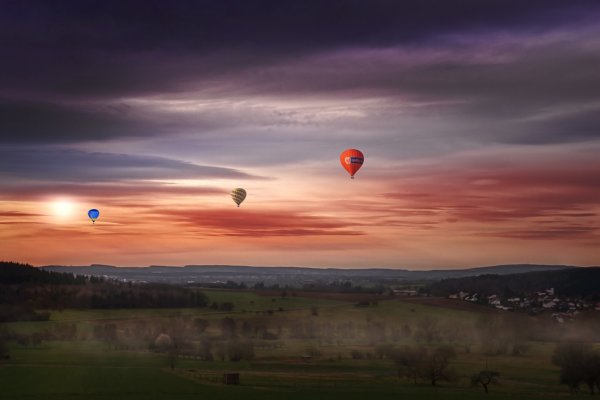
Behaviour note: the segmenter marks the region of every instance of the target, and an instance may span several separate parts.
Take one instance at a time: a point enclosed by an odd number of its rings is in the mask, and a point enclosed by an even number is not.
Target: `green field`
[[[486,339],[469,335],[484,314],[474,310],[463,310],[407,303],[397,299],[381,300],[371,307],[356,307],[352,299],[265,296],[249,292],[206,291],[212,302],[232,301],[236,306],[230,314],[205,309],[85,310],[52,311],[51,321],[8,323],[5,328],[16,334],[26,335],[50,331],[66,324],[76,325],[76,335],[68,340],[52,339],[36,344],[24,344],[9,340],[10,360],[0,361],[0,399],[238,399],[242,396],[246,399],[361,399],[372,396],[382,399],[411,398],[469,399],[474,398],[557,398],[570,396],[568,389],[558,384],[559,370],[550,362],[555,343],[539,341],[527,341],[525,354],[514,355],[510,352],[494,355],[485,353]],[[134,328],[161,331],[175,324],[186,328],[196,318],[208,320],[208,326],[201,336],[205,338],[218,338],[221,320],[228,315],[235,319],[238,327],[245,321],[278,334],[275,340],[255,340],[254,358],[236,362],[216,357],[211,361],[201,360],[188,354],[177,355],[174,370],[170,364],[173,357],[165,353],[149,350],[149,340],[135,337]],[[423,379],[415,383],[399,377],[393,360],[375,354],[381,336],[392,346],[418,343],[420,330],[433,319],[444,336],[420,345],[433,348],[441,342],[452,344],[458,354],[451,364],[456,378],[433,387]],[[487,366],[501,373],[501,378],[486,397],[481,387],[470,386],[470,375]],[[94,330],[101,324],[115,324],[118,339],[111,343],[94,337]],[[223,372],[240,372],[240,386],[226,386],[221,383]],[[299,322],[313,330],[301,337],[293,331]],[[191,334],[188,346],[195,348],[201,339]],[[379,327],[375,336],[370,335],[372,325]],[[498,330],[497,335],[509,334]]]

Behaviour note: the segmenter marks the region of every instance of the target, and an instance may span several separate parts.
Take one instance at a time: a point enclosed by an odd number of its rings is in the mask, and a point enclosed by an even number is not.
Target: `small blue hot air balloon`
[[[93,223],[98,219],[100,214],[99,210],[95,209],[90,209],[88,212],[88,216]]]

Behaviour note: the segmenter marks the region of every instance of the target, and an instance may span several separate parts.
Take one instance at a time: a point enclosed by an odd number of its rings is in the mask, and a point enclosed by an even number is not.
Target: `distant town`
[[[480,304],[486,304],[497,309],[504,311],[523,310],[528,312],[529,314],[534,315],[544,312],[552,312],[552,317],[556,322],[561,323],[571,320],[584,311],[600,311],[600,301],[590,301],[581,298],[560,296],[556,295],[554,288],[548,288],[544,290],[535,292],[522,297],[508,297],[504,298],[497,294],[485,295],[478,293],[472,293],[461,291],[449,295],[448,298],[455,299]]]

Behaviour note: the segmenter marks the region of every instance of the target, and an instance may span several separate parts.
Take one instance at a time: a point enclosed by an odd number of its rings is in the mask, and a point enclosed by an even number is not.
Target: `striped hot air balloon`
[[[239,207],[241,203],[245,200],[247,193],[245,189],[241,188],[237,188],[233,190],[232,189],[231,196],[233,200],[237,205]]]
[[[342,165],[350,175],[353,180],[356,173],[362,166],[364,162],[364,156],[362,152],[356,149],[347,149],[341,153],[340,157],[340,161]]]

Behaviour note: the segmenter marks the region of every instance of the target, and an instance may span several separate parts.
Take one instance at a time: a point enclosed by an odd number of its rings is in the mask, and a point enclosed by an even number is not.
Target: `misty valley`
[[[600,274],[599,268],[588,268],[582,277],[578,269],[566,268],[502,275],[480,274],[476,270],[472,276],[370,285],[354,285],[351,279],[321,289],[314,283],[309,287],[255,284],[252,288],[230,279],[229,287],[202,287],[198,285],[132,282],[121,279],[58,272],[12,263],[0,264],[0,379],[4,382],[0,397],[14,399],[40,397],[52,399],[73,398],[191,399],[203,396],[226,399],[242,396],[246,398],[361,398],[374,394],[381,398],[479,398],[486,392],[491,398],[560,398],[575,393],[595,393],[598,389],[600,312],[598,292],[585,292],[586,282]],[[517,309],[508,311],[495,307],[496,298],[488,295],[490,279],[498,281],[509,296],[532,285],[544,285],[558,273],[565,285],[553,288],[553,298],[569,298],[582,307],[558,322],[555,310],[545,310]],[[478,290],[485,303],[452,296],[458,284],[465,290]],[[584,294],[576,299],[572,292],[579,284]]]

